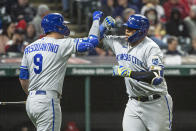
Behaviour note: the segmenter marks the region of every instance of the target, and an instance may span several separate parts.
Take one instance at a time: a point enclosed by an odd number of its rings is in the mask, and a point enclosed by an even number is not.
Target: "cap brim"
[[[125,23],[122,25],[128,27],[127,23]]]
[[[136,28],[133,26],[129,27],[131,26],[126,23],[123,24],[124,27],[136,30],[138,30],[138,28]]]
[[[71,22],[68,21],[64,21],[63,24],[69,24]]]

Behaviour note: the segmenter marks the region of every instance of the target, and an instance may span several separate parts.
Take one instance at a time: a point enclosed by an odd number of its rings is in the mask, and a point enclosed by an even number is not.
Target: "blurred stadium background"
[[[55,12],[62,13],[67,21],[71,22],[68,26],[71,31],[71,37],[83,37],[88,35],[88,31],[91,25],[91,18],[93,10],[102,10],[105,14],[105,16],[110,15],[116,19],[117,23],[115,28],[107,32],[107,34],[118,35],[123,35],[122,23],[126,21],[128,16],[134,13],[140,13],[146,15],[149,19],[151,24],[148,36],[155,41],[160,47],[164,54],[165,71],[165,75],[168,85],[168,90],[172,97],[174,102],[173,115],[173,131],[196,131],[196,99],[195,95],[196,87],[196,0],[105,0],[0,0],[0,101],[22,101],[27,98],[23,91],[18,80],[19,68],[23,51],[26,45],[39,38],[42,34],[39,22],[43,16],[50,12]],[[95,50],[82,54],[73,55],[69,60],[69,62],[64,83],[63,94],[61,102],[63,116],[62,125],[62,131],[122,131],[121,125],[124,109],[128,100],[123,79],[111,76],[112,70],[112,66],[116,64],[114,54],[108,49],[96,48]],[[33,131],[35,130],[26,113],[25,109],[25,105],[0,105],[0,131]],[[74,130],[68,130],[68,125],[74,127]]]

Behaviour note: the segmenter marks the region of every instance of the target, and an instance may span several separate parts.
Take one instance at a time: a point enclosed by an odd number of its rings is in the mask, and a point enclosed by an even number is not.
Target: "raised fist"
[[[93,14],[93,21],[96,20],[101,20],[99,19],[103,16],[103,12],[99,11],[95,11]]]
[[[103,26],[109,30],[114,27],[116,22],[115,19],[114,20],[111,16],[107,16],[104,20],[103,22]]]

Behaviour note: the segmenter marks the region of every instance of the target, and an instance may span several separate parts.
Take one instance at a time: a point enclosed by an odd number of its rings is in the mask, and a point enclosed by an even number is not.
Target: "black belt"
[[[157,99],[161,97],[160,95],[156,94],[154,95],[150,96],[152,97],[148,96],[144,96],[136,97],[131,97],[131,98],[139,101],[144,102]]]

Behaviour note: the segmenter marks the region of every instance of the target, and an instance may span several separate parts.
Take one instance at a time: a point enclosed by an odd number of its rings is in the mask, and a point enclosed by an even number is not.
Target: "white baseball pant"
[[[124,113],[123,122],[123,131],[171,131],[172,121],[172,109],[173,104],[171,96],[168,94],[164,96],[162,96],[158,99],[153,100],[145,102],[138,101],[134,99],[129,99]]]
[[[35,126],[37,130],[38,131],[60,131],[62,116],[60,104],[60,99],[58,98],[58,94],[54,91],[46,91],[46,92],[45,96],[44,93],[38,93],[37,95],[36,91],[30,91],[30,92],[27,99],[26,108],[27,113],[29,117]]]

